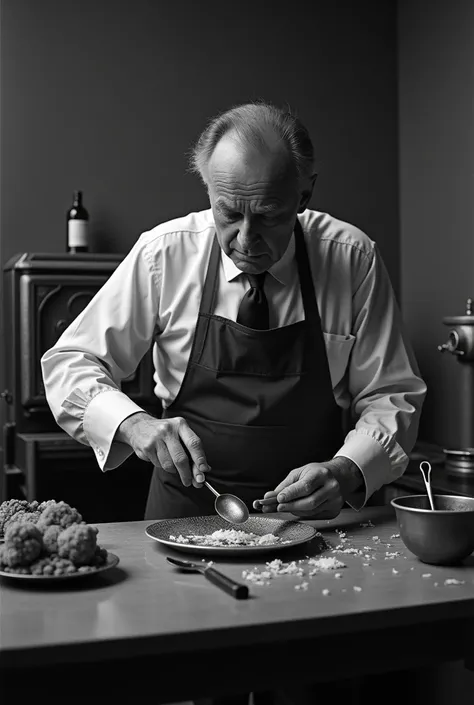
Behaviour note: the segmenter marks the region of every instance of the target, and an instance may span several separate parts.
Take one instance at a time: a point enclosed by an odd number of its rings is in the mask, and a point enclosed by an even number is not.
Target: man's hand
[[[338,516],[348,495],[363,486],[363,477],[358,467],[349,458],[338,457],[324,463],[311,463],[291,471],[285,479],[272,491],[266,493],[261,503],[257,500],[254,504],[255,509],[261,509],[265,513],[279,511],[289,512],[303,518],[314,519],[329,519]]]
[[[155,466],[159,466],[167,472],[179,474],[182,484],[187,487],[192,485],[198,488],[202,487],[205,479],[205,474],[209,469],[200,439],[191,429],[182,417],[177,417],[166,419],[157,419],[143,412],[139,412],[125,419],[119,426],[113,440],[128,444],[140,459],[151,462]]]

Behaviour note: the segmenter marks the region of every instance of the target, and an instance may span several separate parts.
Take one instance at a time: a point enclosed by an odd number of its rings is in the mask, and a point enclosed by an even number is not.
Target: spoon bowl
[[[246,505],[241,499],[230,493],[220,494],[205,480],[204,483],[216,497],[214,505],[217,513],[226,521],[232,524],[241,524],[246,522],[249,517],[249,511]]]

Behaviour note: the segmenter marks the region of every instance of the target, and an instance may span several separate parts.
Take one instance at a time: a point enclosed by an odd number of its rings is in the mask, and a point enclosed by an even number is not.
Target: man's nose
[[[245,221],[241,226],[238,233],[237,240],[239,244],[240,249],[244,252],[251,251],[258,237],[257,233],[256,233],[254,228],[250,222]]]

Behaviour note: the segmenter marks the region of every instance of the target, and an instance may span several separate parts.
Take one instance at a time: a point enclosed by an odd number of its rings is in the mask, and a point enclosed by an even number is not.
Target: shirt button
[[[103,451],[99,449],[97,452],[98,455],[101,459],[104,455]]]

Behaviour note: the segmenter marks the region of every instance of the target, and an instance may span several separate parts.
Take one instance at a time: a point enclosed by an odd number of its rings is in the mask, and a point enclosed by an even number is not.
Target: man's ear
[[[306,187],[302,191],[300,202],[298,209],[298,213],[302,213],[306,209],[309,202],[311,198],[316,180],[318,175],[315,173],[307,179],[307,183]]]

